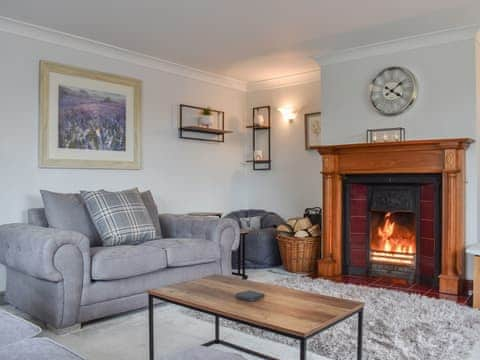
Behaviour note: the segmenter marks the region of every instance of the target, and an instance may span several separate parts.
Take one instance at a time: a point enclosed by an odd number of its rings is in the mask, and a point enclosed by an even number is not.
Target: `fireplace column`
[[[338,155],[325,155],[323,158],[323,215],[324,213],[322,230],[323,228],[322,241],[323,247],[322,251],[323,257],[318,261],[317,268],[318,275],[328,277],[342,275],[342,248],[336,245],[342,241],[342,225],[341,221],[342,217],[342,181],[341,176],[338,171]]]
[[[443,185],[443,204],[442,223],[443,227],[442,262],[441,273],[439,277],[439,287],[441,292],[452,294],[457,294],[461,291],[464,265],[464,235],[463,231],[464,213],[464,206],[463,202],[457,199],[464,199],[464,174],[462,171],[463,166],[458,163],[464,160],[464,150],[458,150],[446,149],[444,152]]]

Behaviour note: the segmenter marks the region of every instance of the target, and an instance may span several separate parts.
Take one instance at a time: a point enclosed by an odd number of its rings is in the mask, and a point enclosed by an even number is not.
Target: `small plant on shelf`
[[[208,108],[203,108],[201,111],[201,115],[199,118],[199,125],[204,127],[209,128],[213,125],[213,116],[212,111],[211,109],[207,107]]]

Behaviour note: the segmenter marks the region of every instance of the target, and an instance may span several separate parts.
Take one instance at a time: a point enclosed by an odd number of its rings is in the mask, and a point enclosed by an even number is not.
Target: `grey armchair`
[[[277,214],[273,212],[268,212],[264,210],[250,209],[252,210],[240,210],[229,213],[225,217],[233,220],[240,225],[240,218],[261,216],[261,229],[251,231],[246,235],[245,242],[245,264],[247,268],[263,268],[277,266],[281,265],[281,259],[276,238],[276,227],[286,221]],[[236,267],[237,256],[232,257],[233,266]]]
[[[54,328],[66,328],[79,323],[147,306],[147,298],[145,293],[148,289],[157,288],[177,282],[190,280],[214,274],[231,274],[231,254],[239,245],[239,226],[232,220],[173,215],[159,215],[163,237],[138,245],[127,245],[108,247],[97,246],[91,247],[89,238],[78,232],[49,228],[43,209],[30,209],[28,224],[9,224],[0,226],[0,263],[5,265],[7,270],[6,301]]]

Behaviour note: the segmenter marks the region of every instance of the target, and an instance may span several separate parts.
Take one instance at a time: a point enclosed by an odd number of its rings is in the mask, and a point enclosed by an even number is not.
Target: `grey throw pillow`
[[[240,218],[240,226],[242,229],[249,230],[257,230],[261,229],[261,221],[262,217],[260,216],[254,216],[256,217],[252,217]]]
[[[141,193],[141,196],[144,203],[148,211],[156,230],[156,237],[161,239],[162,235],[162,234],[157,206],[150,191],[146,191]]]
[[[65,230],[80,232],[90,239],[90,246],[101,246],[101,239],[91,219],[80,194],[66,193],[57,193],[44,190],[40,191],[44,205],[46,218],[50,227]]]
[[[91,218],[102,240],[103,246],[111,246],[127,244],[136,244],[151,240],[156,237],[156,230],[149,213],[142,199],[140,192],[135,189],[118,192],[110,192],[102,190],[98,191],[82,191],[81,195],[85,203]]]

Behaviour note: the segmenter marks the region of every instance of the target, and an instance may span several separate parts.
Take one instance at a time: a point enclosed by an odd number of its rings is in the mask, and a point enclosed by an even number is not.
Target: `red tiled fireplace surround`
[[[440,271],[440,245],[441,241],[440,212],[441,207],[440,196],[441,175],[436,174],[415,174],[411,175],[347,175],[343,177],[343,275],[386,276],[405,279],[409,282],[437,288]]]
[[[322,252],[323,258],[318,260],[317,271],[319,276],[332,277],[345,274],[344,253],[345,222],[353,219],[344,219],[344,176],[363,175],[410,175],[419,174],[437,176],[440,180],[438,209],[432,209],[433,203],[431,196],[433,190],[429,183],[420,184],[418,233],[419,258],[417,265],[424,276],[438,277],[439,292],[458,295],[462,289],[464,274],[464,221],[465,151],[473,140],[466,138],[396,142],[396,143],[357,144],[322,146],[315,148],[322,155],[323,165],[323,247]],[[350,192],[355,192],[357,197],[348,200],[361,200],[349,206],[360,213],[358,219],[352,224],[359,232],[351,239],[358,246],[348,251],[357,251],[364,246],[366,225],[362,219],[362,195],[367,189],[360,183],[358,187],[350,188]],[[432,251],[439,246],[435,243],[435,237],[430,230],[433,219],[429,219],[435,211],[439,213],[439,231],[440,252],[438,270],[435,265],[435,257]],[[357,253],[355,266],[362,267],[367,258],[365,254]]]

